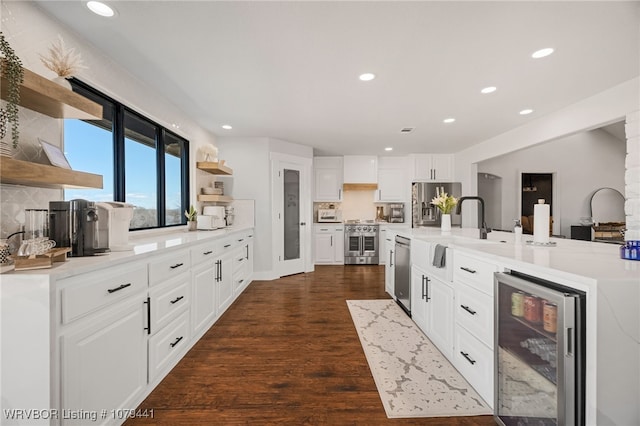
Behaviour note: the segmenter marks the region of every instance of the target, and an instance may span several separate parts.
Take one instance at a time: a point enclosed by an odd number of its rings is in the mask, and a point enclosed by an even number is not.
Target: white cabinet
[[[450,359],[452,357],[454,344],[454,291],[452,287],[446,283],[434,277],[430,277],[428,284],[427,293],[430,299],[427,305],[427,335],[446,357]]]
[[[166,372],[176,364],[180,356],[184,354],[189,344],[190,336],[190,330],[189,311],[184,309],[178,317],[149,338],[149,381],[152,382]]]
[[[245,235],[240,237],[236,241],[239,245],[232,251],[233,273],[233,288],[234,298],[238,296],[246,287],[249,283],[253,272],[251,267],[253,246],[252,236]]]
[[[343,161],[342,157],[314,157],[314,201],[321,202],[342,201],[343,170]]]
[[[427,306],[428,300],[426,300],[426,286],[427,274],[421,269],[415,266],[411,266],[411,318],[426,335],[427,327]]]
[[[493,362],[494,326],[494,301],[493,297],[494,275],[499,269],[498,265],[459,250],[455,250],[453,276],[456,300],[455,305],[454,354],[453,363],[491,407],[493,403],[493,394],[494,366]]]
[[[344,167],[344,175],[343,173],[344,183],[355,184],[366,184],[377,183],[377,177],[378,165],[377,156],[354,156],[351,155],[343,157]]]
[[[212,242],[200,245],[191,249],[191,254],[192,264],[191,268],[192,290],[192,300],[191,313],[192,335],[198,336],[204,333],[210,326],[217,316],[216,284],[214,280],[217,270],[214,270],[215,250],[215,243]]]
[[[146,250],[135,253],[71,261],[37,274],[6,274],[2,280],[2,314],[7,323],[22,324],[19,328],[2,330],[2,358],[12,366],[11,370],[3,371],[3,398],[18,407],[33,407],[71,413],[109,413],[93,423],[103,425],[123,424],[128,410],[134,410],[249,283],[253,272],[253,230],[235,231],[227,230],[223,241],[214,236],[197,235],[198,241],[190,242],[179,233],[157,236],[157,242],[138,247],[162,247],[150,253]],[[67,417],[46,424],[87,424],[87,416],[76,419]],[[246,277],[240,286],[233,287],[232,276],[234,272]],[[243,260],[234,266],[232,253],[241,253]]]
[[[216,286],[216,295],[218,316],[222,315],[231,304],[233,301],[233,262],[232,253],[225,253],[215,259],[214,278]]]
[[[134,408],[147,384],[147,332],[143,329],[147,319],[145,304],[146,293],[139,293],[121,302],[86,320],[82,321],[61,337],[61,408],[70,412],[100,412],[104,409]],[[85,425],[87,420],[62,419],[62,425]],[[100,419],[99,424],[105,424],[108,419]]]
[[[314,227],[314,264],[344,264],[344,228],[342,224],[337,225],[329,224],[318,225],[317,223]]]
[[[377,173],[378,179],[378,189],[375,194],[375,201],[380,202],[408,202],[410,198],[410,188],[411,186],[407,171],[408,157],[380,157],[378,163],[378,169]]]
[[[453,358],[449,358],[457,369],[474,388],[489,406],[493,408],[494,382],[494,352],[481,342],[465,329],[456,324],[454,350]]]
[[[453,350],[453,335],[454,329],[453,302],[454,292],[450,285],[432,276],[417,266],[412,266],[411,273],[411,307],[412,319],[447,358],[451,358]]]
[[[395,299],[395,232],[391,229],[385,229],[384,234],[384,240],[381,233],[381,262],[384,257],[385,272],[385,290],[391,297]],[[384,249],[382,245],[382,241],[384,241]]]
[[[452,154],[413,154],[414,165],[414,170],[413,181],[419,181],[449,182],[454,180],[454,162]]]

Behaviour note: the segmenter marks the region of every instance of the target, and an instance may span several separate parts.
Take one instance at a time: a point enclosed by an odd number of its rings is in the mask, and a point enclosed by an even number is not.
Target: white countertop
[[[399,231],[399,235],[447,245],[500,263],[511,269],[517,269],[518,267],[533,268],[548,275],[562,276],[567,279],[592,280],[599,282],[637,282],[640,286],[640,262],[620,258],[620,245],[558,238],[550,238],[557,245],[548,247],[528,245],[524,242],[534,239],[532,235],[523,235],[521,244],[514,243],[514,233],[495,231],[489,233],[487,240],[479,240],[479,230],[474,228],[453,228],[450,234],[444,235],[436,226],[426,228],[415,228]]]
[[[242,226],[225,228],[211,231],[187,231],[185,227],[178,230],[153,232],[130,237],[129,241],[132,246],[132,250],[124,251],[110,252],[102,255],[67,258],[67,262],[54,263],[52,268],[20,271],[12,271],[2,274],[2,278],[26,275],[32,276],[37,275],[54,276],[58,279],[102,268],[115,266],[128,261],[144,259],[153,255],[160,251],[164,251],[168,253],[173,250],[213,239],[223,239],[234,234],[252,229],[252,227]]]

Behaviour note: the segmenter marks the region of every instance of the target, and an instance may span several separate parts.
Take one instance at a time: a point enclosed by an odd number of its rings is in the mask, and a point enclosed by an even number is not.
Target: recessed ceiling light
[[[114,9],[102,2],[98,1],[93,1],[93,0],[86,3],[87,7],[94,13],[101,16],[106,17],[114,17],[115,13]]]
[[[493,86],[488,86],[490,87],[486,87],[481,90],[481,93],[486,94],[488,94],[496,91],[497,89],[497,88]]]
[[[534,52],[531,56],[531,57],[536,59],[541,58],[548,56],[554,52],[554,49],[552,48],[544,48]]]
[[[455,122],[455,118],[447,118],[443,120],[443,122],[448,124],[451,123]]]
[[[376,78],[375,74],[371,73],[364,73],[360,75],[359,78],[362,81],[370,81]]]
[[[524,109],[519,112],[520,115],[527,115],[532,113],[534,111],[531,109]]]
[[[385,151],[391,151],[394,149],[391,147],[387,147],[386,146]]]
[[[232,128],[232,126],[230,125],[222,125],[221,127],[226,130],[231,130]]]

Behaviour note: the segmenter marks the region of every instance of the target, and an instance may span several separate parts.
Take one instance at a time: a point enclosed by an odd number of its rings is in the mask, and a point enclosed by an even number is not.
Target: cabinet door
[[[333,241],[334,257],[334,263],[340,264],[344,264],[344,228],[341,226],[337,226],[335,229]]]
[[[334,252],[333,241],[335,237],[333,232],[324,232],[320,231],[315,233],[315,263],[320,264],[333,263],[334,259]]]
[[[415,267],[411,267],[411,316],[413,320],[426,335],[427,325],[427,305],[428,301],[426,291],[427,281],[428,277],[426,273],[419,268]]]
[[[314,201],[341,201],[342,197],[342,170],[340,169],[318,168],[314,170],[315,179],[314,184]]]
[[[193,335],[195,336],[209,328],[215,319],[217,314],[216,291],[217,282],[215,281],[217,270],[214,268],[215,262],[205,262],[204,264],[193,268],[192,277],[192,288],[193,294],[191,306]]]
[[[343,160],[344,162],[344,182],[349,183],[377,183],[377,156],[344,156]]]
[[[391,297],[395,299],[394,289],[395,267],[394,248],[394,244],[393,239],[386,235],[385,242],[385,252],[384,250],[385,258],[385,290]],[[387,230],[387,234],[389,233]]]
[[[449,154],[416,154],[414,157],[414,180],[421,181],[431,181],[444,182],[453,181],[454,174],[453,159],[453,155]]]
[[[217,291],[216,296],[218,303],[218,315],[221,315],[230,305],[233,299],[233,269],[232,256],[226,255],[218,258],[214,269],[216,280],[216,287]]]
[[[414,174],[413,179],[417,181],[426,181],[433,180],[432,161],[431,155],[425,154],[417,154],[413,156],[414,162]]]
[[[446,357],[450,359],[453,354],[454,307],[453,300],[454,291],[451,287],[434,277],[429,277],[428,289],[428,295],[430,299],[427,305],[427,335]]]
[[[435,181],[442,182],[453,181],[454,176],[453,169],[453,156],[449,154],[433,154],[432,157],[433,180]]]
[[[388,254],[386,251],[387,245],[386,234],[387,232],[383,225],[380,225],[379,230],[379,265],[385,265],[388,261]]]
[[[404,169],[380,169],[378,172],[378,189],[376,193],[376,200],[382,202],[404,202],[408,197],[408,188],[409,184],[406,182]]]
[[[146,322],[146,310],[143,297],[137,297],[133,300],[125,302],[107,310],[104,314],[86,321],[89,325],[62,336],[61,383],[62,390],[61,407],[68,411],[100,412],[104,409],[108,410],[135,407],[134,403],[147,385],[147,351],[146,342],[147,332],[143,329]],[[87,420],[62,419],[62,425],[86,424]]]

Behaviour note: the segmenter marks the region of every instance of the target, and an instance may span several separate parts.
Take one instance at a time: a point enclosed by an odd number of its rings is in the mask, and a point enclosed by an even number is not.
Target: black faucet
[[[485,208],[484,201],[481,197],[475,196],[464,196],[459,198],[456,209],[456,214],[461,214],[461,206],[463,201],[468,200],[479,200],[481,207],[481,223],[479,231],[480,239],[487,239],[487,234],[492,231],[487,226],[485,220]]]

